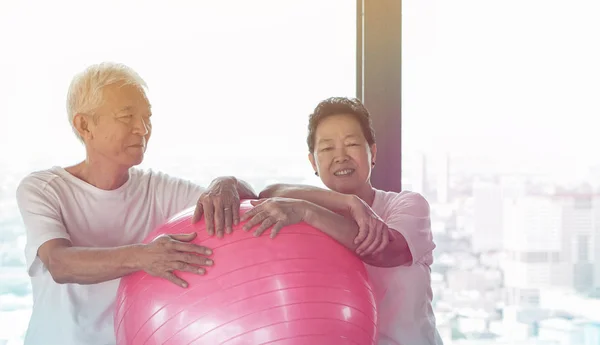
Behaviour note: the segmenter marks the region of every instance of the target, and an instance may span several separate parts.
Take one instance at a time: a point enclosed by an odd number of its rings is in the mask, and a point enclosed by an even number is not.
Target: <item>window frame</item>
[[[401,163],[402,141],[401,90],[402,0],[381,0],[375,1],[357,0],[357,23],[356,68],[357,88],[356,92],[357,98],[361,99],[370,112],[376,136],[377,148],[377,160],[376,165],[372,172],[371,182],[375,188],[389,191],[400,192],[402,184]]]

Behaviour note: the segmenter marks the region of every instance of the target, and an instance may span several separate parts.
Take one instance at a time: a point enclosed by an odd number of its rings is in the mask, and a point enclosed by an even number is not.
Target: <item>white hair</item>
[[[67,102],[67,112],[69,122],[78,139],[83,142],[83,140],[74,125],[74,118],[76,114],[88,114],[92,115],[94,111],[102,105],[103,101],[103,88],[116,83],[120,83],[124,85],[134,85],[144,90],[148,89],[145,81],[132,69],[124,64],[109,62],[103,62],[87,67],[86,69],[74,76],[68,89]]]

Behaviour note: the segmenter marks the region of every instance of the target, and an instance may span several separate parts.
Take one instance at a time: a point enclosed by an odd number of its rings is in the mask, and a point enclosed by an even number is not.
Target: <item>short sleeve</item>
[[[155,178],[155,182],[157,186],[155,196],[165,218],[168,219],[180,212],[195,205],[199,197],[205,190],[205,188],[188,180],[171,176],[161,172],[157,172]]]
[[[63,239],[70,240],[70,237],[62,221],[60,206],[57,196],[47,188],[47,182],[30,175],[21,181],[17,189],[16,196],[18,206],[24,223],[26,234],[25,256],[28,274],[32,277],[36,276],[46,269],[38,256],[38,250],[41,245],[50,240],[55,239]]]
[[[413,259],[412,265],[424,259],[431,254],[435,246],[432,236],[429,205],[425,198],[418,193],[410,192],[404,192],[397,195],[389,200],[388,211],[388,215],[385,220],[386,224],[389,228],[400,232],[406,240]]]

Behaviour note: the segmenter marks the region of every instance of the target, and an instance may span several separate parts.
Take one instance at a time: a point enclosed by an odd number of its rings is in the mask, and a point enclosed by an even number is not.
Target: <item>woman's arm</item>
[[[308,201],[302,201],[302,206],[304,210],[303,221],[317,229],[328,235],[349,249],[355,251],[359,244],[354,241],[359,231],[358,225],[354,221],[350,219],[335,213],[328,209]]]
[[[411,214],[416,212],[414,206],[408,207],[404,203],[395,208],[398,214],[393,216],[393,224],[387,224],[363,201],[353,195],[349,195],[308,185],[278,184],[273,184],[264,189],[260,194],[259,198],[281,197],[300,199],[320,206],[334,212],[353,218],[358,225],[359,229],[355,238],[358,243],[352,247],[346,246],[354,250],[365,251],[372,245],[377,243],[377,231],[382,235],[386,234],[387,239],[381,239],[379,243],[383,242],[382,251],[362,256],[364,262],[374,266],[383,267],[394,267],[409,264],[414,261],[408,242],[404,234],[412,232],[405,227],[420,226],[414,222],[415,218],[421,219],[422,210],[417,209],[418,217]],[[312,210],[309,217],[318,218],[323,217],[325,213]],[[312,223],[310,224],[320,229],[325,229]],[[374,238],[368,238],[372,231]],[[370,248],[369,253],[377,248]],[[402,227],[402,231],[395,228]]]
[[[265,198],[280,197],[304,200],[320,206],[337,213],[346,213],[348,210],[348,206],[353,196],[312,186],[295,184],[273,184],[268,186],[259,194],[259,198]]]
[[[371,230],[363,242],[355,240],[359,232],[358,224],[350,218],[341,215],[309,201],[289,198],[274,197],[251,202],[255,207],[247,212],[242,217],[242,221],[249,220],[243,227],[248,230],[255,226],[260,225],[255,231],[255,235],[260,235],[272,226],[271,237],[275,237],[283,227],[303,221],[331,237],[349,249],[356,252],[357,248],[364,243],[373,244],[376,249],[383,243],[388,244],[388,238],[393,241],[380,253],[371,255],[367,250],[361,257],[364,262],[373,266],[390,267],[402,265],[410,260],[410,253],[406,242],[400,233],[390,229],[378,218],[372,218],[370,225]]]

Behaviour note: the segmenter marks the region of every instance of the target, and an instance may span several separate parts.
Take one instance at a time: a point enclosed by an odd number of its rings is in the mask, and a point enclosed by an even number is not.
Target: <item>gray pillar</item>
[[[375,188],[399,192],[401,188],[401,14],[402,0],[357,0],[357,97],[361,99],[373,117],[373,122],[378,150],[376,167],[373,171],[371,182]]]

